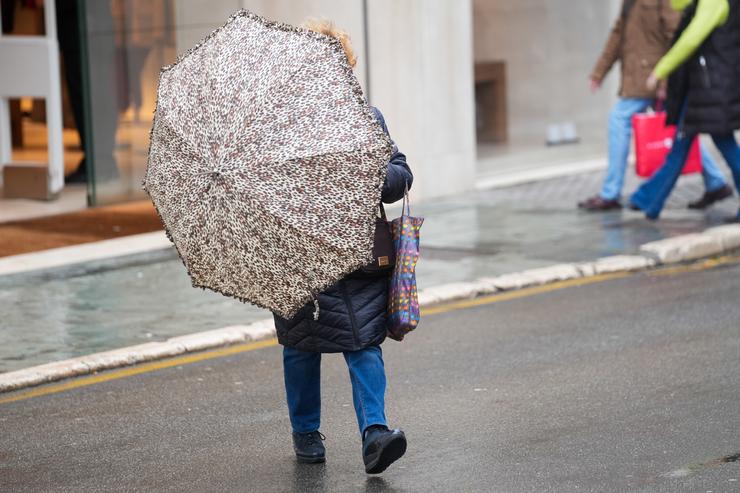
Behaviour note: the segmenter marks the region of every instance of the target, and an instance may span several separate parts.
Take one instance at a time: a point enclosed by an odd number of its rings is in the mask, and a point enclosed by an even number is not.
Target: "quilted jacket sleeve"
[[[381,199],[385,203],[393,203],[403,198],[406,187],[411,188],[413,181],[413,175],[406,161],[406,156],[398,150],[397,146],[393,142],[393,153],[388,165],[388,169],[382,191]],[[373,112],[386,134],[390,136],[383,116],[377,108],[372,107]]]

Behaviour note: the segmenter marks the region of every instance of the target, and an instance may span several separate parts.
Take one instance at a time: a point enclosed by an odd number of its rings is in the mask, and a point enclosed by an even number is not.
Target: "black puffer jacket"
[[[720,135],[728,134],[740,128],[740,0],[729,0],[730,12],[726,22],[712,32],[691,58],[670,76],[668,88],[669,92],[666,107],[668,114],[667,122],[674,125],[678,122],[683,105],[686,104],[682,130],[688,134],[705,133]],[[684,12],[677,36],[684,31],[694,17],[697,6],[696,2]]]
[[[319,319],[314,321],[314,303],[306,304],[291,320],[274,315],[278,339],[282,345],[305,351],[328,353],[334,352],[355,351],[382,343],[386,336],[387,327],[386,316],[389,282],[389,275],[370,277],[351,275],[339,281],[317,297],[319,308]],[[382,192],[382,201],[386,203],[396,202],[403,197],[406,186],[411,187],[413,176],[406,162],[406,157],[394,146],[394,151],[388,166],[388,170]],[[373,108],[374,113],[386,132],[388,132],[384,119],[379,110]]]

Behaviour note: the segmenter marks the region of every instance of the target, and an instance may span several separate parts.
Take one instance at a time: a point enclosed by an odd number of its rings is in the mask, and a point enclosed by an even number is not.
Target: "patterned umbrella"
[[[149,194],[195,286],[210,289],[268,309],[284,317],[292,317],[306,302],[348,273],[370,262],[377,211],[392,144],[370,110],[338,39],[273,21],[243,10],[161,72],[144,187]]]

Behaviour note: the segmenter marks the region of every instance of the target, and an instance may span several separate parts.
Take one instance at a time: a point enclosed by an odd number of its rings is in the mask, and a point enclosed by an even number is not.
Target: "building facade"
[[[146,159],[159,70],[224,22],[236,10],[244,8],[272,19],[299,25],[307,17],[329,18],[350,34],[359,59],[356,74],[370,102],[383,111],[394,139],[409,159],[416,176],[414,194],[417,201],[474,190],[477,177],[500,167],[581,156],[603,151],[606,112],[613,98],[613,82],[598,96],[588,94],[587,77],[619,6],[615,0],[375,0],[58,0],[55,9],[62,68],[66,69],[60,83],[64,101],[65,139],[79,144],[81,155],[65,161],[68,175],[82,162],[89,203],[93,205],[144,199],[141,185]],[[18,25],[8,25],[8,9],[13,7],[16,24],[24,2],[3,0],[4,36],[0,38],[0,58],[13,66],[21,55],[6,42]],[[6,134],[13,123],[8,111],[0,112],[0,126]],[[12,94],[6,101],[23,98],[24,94]],[[546,146],[567,142],[569,147]],[[68,155],[75,144],[66,145]]]

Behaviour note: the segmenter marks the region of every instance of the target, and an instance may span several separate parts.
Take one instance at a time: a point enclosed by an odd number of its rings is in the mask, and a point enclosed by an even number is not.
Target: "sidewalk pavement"
[[[150,200],[100,207],[43,217],[16,221],[0,222],[0,257],[34,252],[144,233],[160,230],[162,226]]]
[[[422,230],[422,257],[417,268],[420,289],[570,262],[592,261],[605,256],[636,253],[645,243],[704,230],[735,214],[738,207],[737,199],[728,200],[705,212],[688,211],[685,204],[703,193],[700,176],[683,177],[660,222],[648,222],[638,212],[626,211],[597,214],[578,211],[574,203],[598,190],[602,173],[594,172],[500,189],[489,190],[418,205],[411,213],[427,217]],[[170,247],[126,257],[29,273],[0,276],[0,312],[7,314],[0,322],[0,373],[102,351],[237,325],[243,325],[270,317],[268,312],[213,293],[192,288],[184,268]],[[626,190],[634,189],[636,179],[630,176]]]
[[[459,281],[547,266],[558,263],[586,261],[612,255],[636,253],[644,243],[701,231],[723,224],[726,218],[736,215],[739,205],[737,198],[728,199],[705,211],[687,210],[687,203],[703,195],[703,184],[700,175],[689,175],[681,178],[659,221],[647,221],[642,213],[629,210],[605,213],[591,213],[577,210],[576,202],[597,193],[601,186],[602,172],[591,172],[505,188],[485,190],[470,195],[422,205],[413,211],[427,218],[422,229],[422,258],[419,269],[420,280],[426,285]],[[631,192],[640,182],[636,176],[629,175],[624,191]]]

